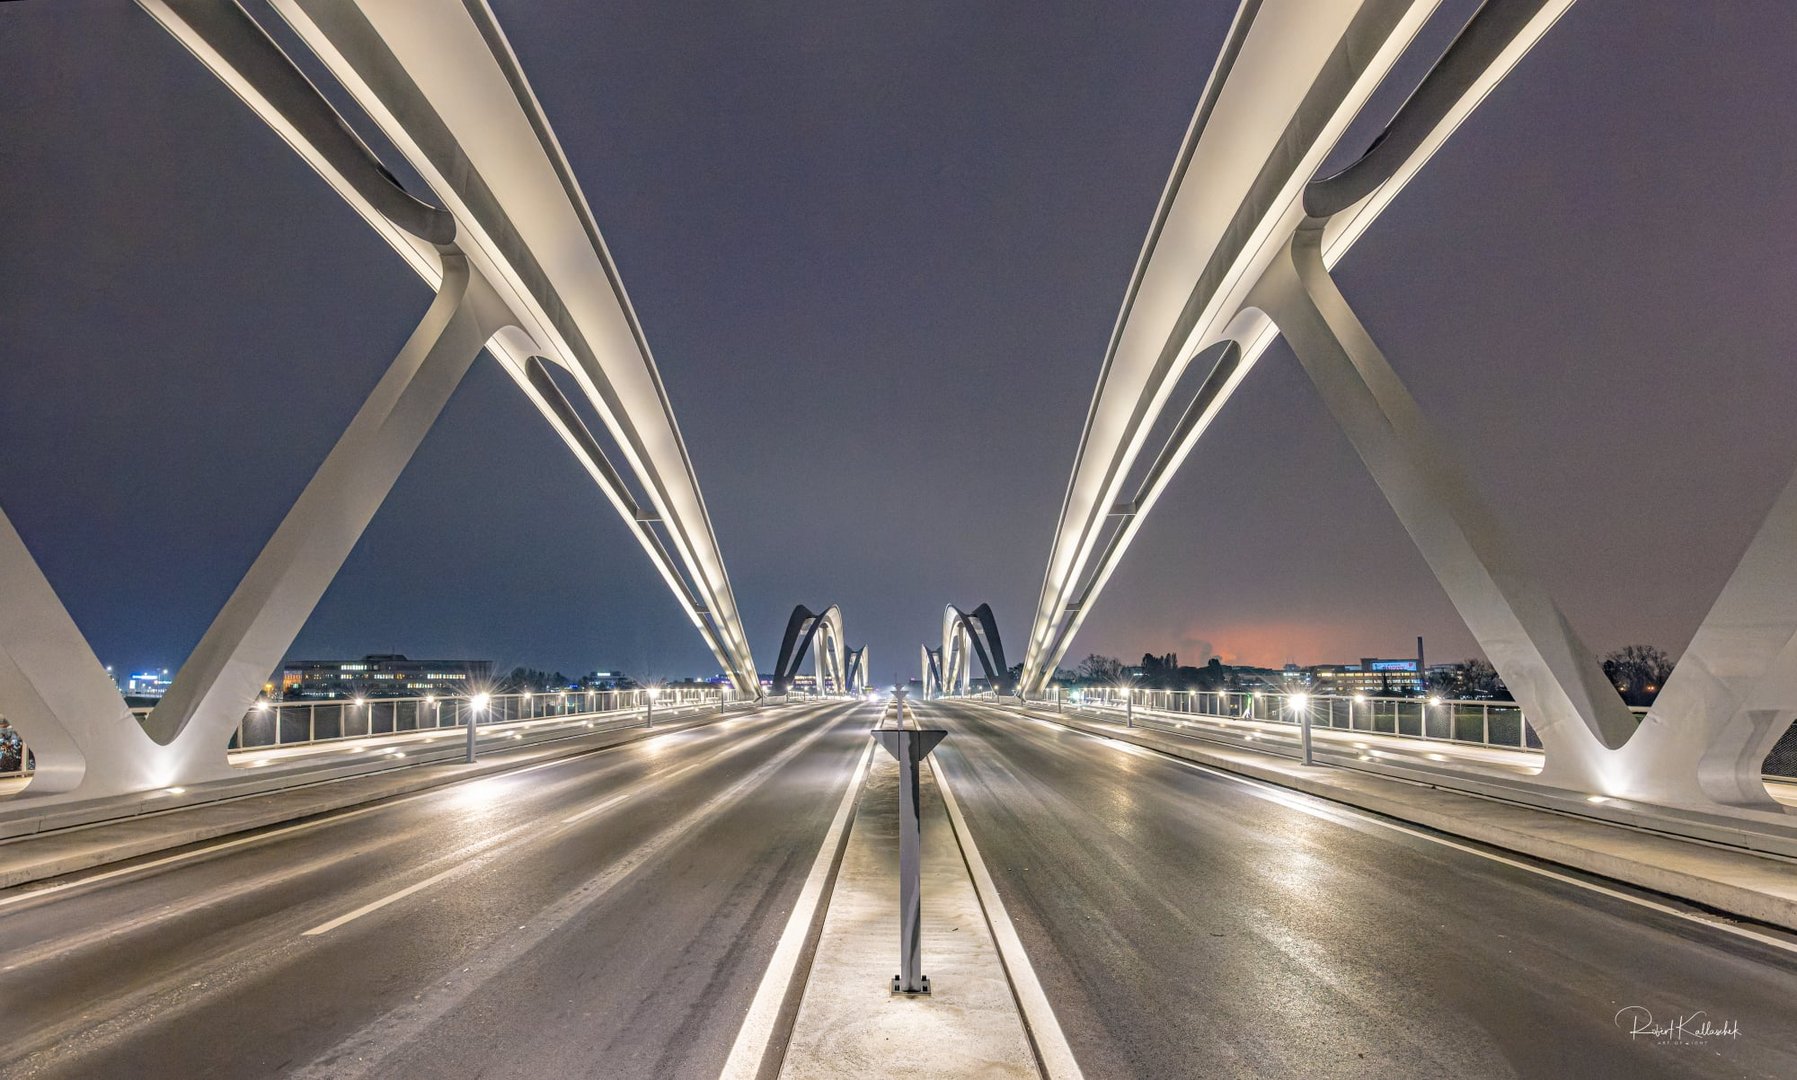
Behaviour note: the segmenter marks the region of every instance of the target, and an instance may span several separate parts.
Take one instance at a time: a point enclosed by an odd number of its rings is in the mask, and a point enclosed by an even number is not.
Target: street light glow
[[[490,695],[484,692],[480,692],[473,695],[470,701],[471,708],[476,712],[482,712],[486,710],[490,702]]]
[[[1290,702],[1291,708],[1295,711],[1301,711],[1307,708],[1309,703],[1309,695],[1304,693],[1297,693],[1290,696]]]

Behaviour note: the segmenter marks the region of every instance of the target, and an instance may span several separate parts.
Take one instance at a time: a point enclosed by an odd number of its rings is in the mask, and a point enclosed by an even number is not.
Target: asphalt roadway
[[[1797,1077],[1797,955],[1382,824],[1366,815],[1300,794],[1242,782],[1146,751],[980,705],[932,703],[919,709],[919,722],[951,731],[933,757],[950,784],[1074,1054],[1087,1077],[1522,1077],[1526,1078]]]
[[[879,712],[876,707],[824,703],[751,715],[334,814],[240,839],[197,845],[190,857],[0,892],[0,1076],[110,1078],[717,1077]],[[1085,1077],[1628,1077],[1797,1077],[1797,953],[1730,933],[1709,920],[1659,912],[1512,860],[1329,804],[981,705],[929,703],[918,718],[952,732],[933,757],[953,791]]]
[[[715,1077],[722,1066],[879,711],[840,703],[796,707],[695,728],[510,774],[407,796],[181,862],[41,893],[38,885],[0,893],[0,1076],[93,1078],[302,1077]]]

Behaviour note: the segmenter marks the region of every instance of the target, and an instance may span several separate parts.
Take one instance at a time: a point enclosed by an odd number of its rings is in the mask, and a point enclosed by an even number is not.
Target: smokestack
[[[1417,638],[1416,651],[1417,674],[1419,691],[1426,691],[1426,670],[1423,638],[1420,634]]]

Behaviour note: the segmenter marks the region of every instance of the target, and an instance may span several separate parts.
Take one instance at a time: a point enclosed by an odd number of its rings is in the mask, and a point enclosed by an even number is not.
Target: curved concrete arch
[[[1071,643],[1071,627],[1084,609],[1080,597],[1088,580],[1106,576],[1123,549],[1105,551],[1105,565],[1093,565],[1114,528],[1146,510],[1124,492],[1130,473],[1189,362],[1223,338],[1276,245],[1303,218],[1302,193],[1334,144],[1400,56],[1435,4],[1430,0],[1244,0],[1204,90],[1136,265],[1106,351],[1079,443],[1025,653],[1023,689],[1039,694]],[[1246,352],[1194,421],[1193,439],[1204,430],[1260,355]],[[1245,335],[1270,344],[1272,333]]]
[[[1194,318],[1170,321],[1160,365],[1150,370],[1123,349],[1145,282],[1189,280],[1195,266],[1156,248],[1162,223],[1182,202],[1185,167],[1205,135],[1218,89],[1253,51],[1241,39],[1277,5],[1269,0],[1252,17],[1246,4],[1189,137],[1112,340],[1062,515],[1026,660],[1025,689],[1039,693],[1144,517],[1226,398],[1272,339],[1282,333],[1460,613],[1524,708],[1547,753],[1539,783],[1566,790],[1750,813],[1779,813],[1758,775],[1767,752],[1797,715],[1797,567],[1784,553],[1797,546],[1797,478],[1785,489],[1640,729],[1552,599],[1539,584],[1340,294],[1327,270],[1570,5],[1570,0],[1487,0],[1367,152],[1339,174],[1316,180],[1295,155],[1280,191],[1291,201],[1260,218],[1256,261],[1236,261],[1215,274],[1228,234],[1218,240],[1185,305],[1208,304]],[[1179,373],[1182,360],[1217,342],[1231,342],[1131,499],[1117,493]],[[1390,68],[1390,44],[1407,34],[1408,16],[1390,21],[1384,43],[1363,37],[1360,53],[1335,52],[1306,93],[1307,107],[1328,84],[1332,64],[1355,74],[1324,97],[1333,115],[1352,107],[1370,75],[1376,85]],[[1132,360],[1138,382],[1126,387],[1112,376],[1121,360]],[[1121,518],[1102,549],[1098,539],[1104,518]],[[1325,125],[1315,125],[1311,152],[1324,143]],[[1223,185],[1210,182],[1201,195],[1214,201]],[[1237,221],[1254,200],[1245,189]]]
[[[868,647],[864,646],[857,648],[844,648],[845,664],[844,678],[845,682],[845,692],[852,695],[866,692],[870,687]]]
[[[971,686],[972,664],[977,659],[991,687],[999,694],[1016,693],[1016,686],[1011,678],[995,616],[989,604],[983,602],[970,614],[951,604],[945,606],[942,625],[942,642],[939,652],[924,648],[923,658],[926,696],[930,691],[932,678],[939,693],[967,693]]]
[[[821,634],[823,641],[815,650],[818,688],[820,692],[850,693],[847,678],[848,668],[842,614],[838,605],[829,605],[822,613],[814,612],[802,604],[795,606],[789,618],[775,666],[771,690],[776,695],[786,694],[814,641]]]
[[[625,518],[691,620],[740,691],[758,693],[758,679],[703,498],[645,337],[572,172],[487,5],[435,0],[396,5],[279,0],[274,6],[431,187],[441,207],[407,193],[290,58],[234,0],[141,0],[140,5],[241,99],[438,291],[423,321],[252,566],[141,730],[123,703],[10,525],[0,539],[0,711],[16,717],[40,764],[31,791],[86,796],[197,781],[226,773],[225,743],[477,353],[491,350]],[[545,361],[565,367],[600,417],[647,500],[638,501],[540,366]],[[7,631],[11,625],[46,625],[65,646],[51,655]]]
[[[942,652],[940,648],[933,649],[926,645],[920,645],[920,675],[925,699],[944,693],[944,675],[942,665]]]

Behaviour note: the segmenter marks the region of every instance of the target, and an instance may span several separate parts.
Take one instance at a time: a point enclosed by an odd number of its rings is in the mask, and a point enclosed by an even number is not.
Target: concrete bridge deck
[[[753,1012],[778,1066],[806,982],[896,960],[897,935],[817,936],[833,889],[809,890],[833,869],[878,707],[841,700],[763,711],[659,734],[602,752],[569,755],[159,856],[0,892],[0,990],[9,1029],[0,1076],[720,1076]],[[932,760],[995,896],[980,901],[993,932],[1021,948],[1072,1062],[1045,1076],[1790,1076],[1796,1069],[1797,937],[1606,879],[1466,841],[977,702],[946,700],[919,707],[919,721],[951,732]],[[1630,1033],[1636,1006],[1663,1022],[1698,1013],[1735,1033],[1685,1043]],[[781,964],[793,967],[784,1007],[755,1012],[757,997]],[[932,1047],[893,1032],[894,1067],[915,1068]]]

